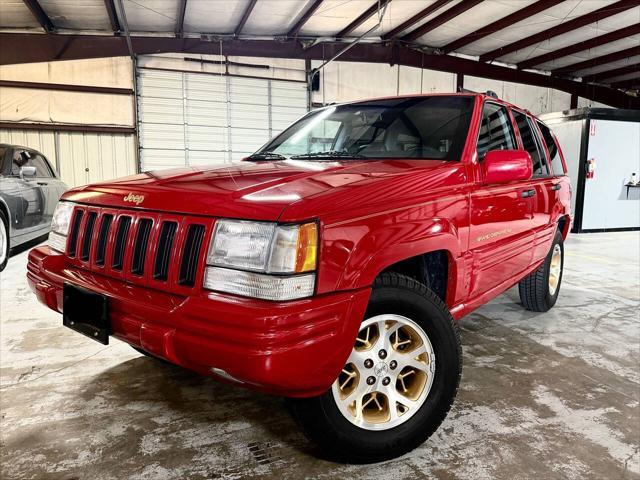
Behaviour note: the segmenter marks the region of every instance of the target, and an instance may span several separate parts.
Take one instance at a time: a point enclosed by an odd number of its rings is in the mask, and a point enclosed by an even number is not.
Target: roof
[[[183,51],[185,43],[192,46],[204,42],[208,47],[198,46],[194,51],[215,51],[216,42],[226,42],[251,56],[267,56],[292,42],[304,45],[304,50],[315,44],[351,41],[366,34],[360,42],[389,48],[387,61],[393,62],[393,49],[410,49],[445,58],[425,68],[444,69],[442,62],[467,59],[483,65],[478,76],[493,64],[506,65],[519,71],[532,70],[557,79],[576,79],[636,94],[640,88],[640,0],[214,0],[0,0],[0,39],[5,46],[0,53],[0,63],[76,58],[81,55],[103,55],[127,52],[120,36],[128,32],[132,38],[133,54],[160,51]],[[27,34],[48,32],[46,46],[41,38]],[[83,42],[91,43],[91,48],[83,48]],[[524,84],[531,77],[521,75]]]

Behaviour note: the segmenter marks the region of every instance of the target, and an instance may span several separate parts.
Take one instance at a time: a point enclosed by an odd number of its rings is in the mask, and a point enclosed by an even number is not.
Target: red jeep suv
[[[142,352],[237,385],[291,398],[292,413],[309,437],[342,462],[371,462],[396,457],[420,445],[439,427],[453,403],[461,373],[461,346],[455,321],[518,283],[523,306],[531,311],[547,312],[558,298],[563,268],[563,243],[570,226],[570,186],[562,153],[550,129],[527,112],[489,95],[467,93],[386,98],[328,106],[308,113],[256,153],[236,164],[151,172],[74,189],[64,195],[55,213],[48,244],[29,253],[28,280],[39,300],[63,315],[63,324],[106,345],[113,336]]]

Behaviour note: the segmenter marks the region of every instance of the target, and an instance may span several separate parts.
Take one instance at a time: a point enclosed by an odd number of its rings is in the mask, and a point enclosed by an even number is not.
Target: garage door
[[[138,73],[138,110],[140,157],[142,171],[193,165],[224,163],[239,159],[253,152],[307,111],[307,91],[304,82],[298,82],[172,71],[140,69]]]

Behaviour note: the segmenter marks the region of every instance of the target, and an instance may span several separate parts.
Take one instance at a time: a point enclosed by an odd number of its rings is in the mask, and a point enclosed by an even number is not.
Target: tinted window
[[[497,150],[512,150],[517,148],[512,125],[505,107],[491,103],[486,103],[484,107],[477,146],[478,154],[481,159],[488,151]]]
[[[271,152],[286,156],[307,155],[319,155],[324,152],[334,152],[370,158],[418,158],[448,160],[459,160],[466,139],[473,106],[472,97],[460,96],[435,96],[386,99],[326,107],[310,113],[290,127],[263,148],[260,152]]]
[[[538,121],[538,125],[542,134],[543,139],[547,147],[551,161],[551,165],[554,175],[562,175],[566,173],[563,166],[558,146],[549,128],[545,125],[539,122]]]
[[[36,167],[36,177],[52,177],[52,173],[49,167],[47,162],[44,157],[39,154],[32,154],[34,155],[30,158],[29,165]]]
[[[525,115],[514,110],[513,112],[523,144],[524,149],[530,154],[533,164],[533,176],[540,176],[549,174],[546,163],[546,159],[541,149],[529,118]]]
[[[36,168],[36,177],[53,177],[52,173],[45,159],[39,154],[20,149],[16,149],[13,154],[12,161],[12,166],[11,173],[16,176],[20,174],[20,168],[24,166],[32,166]]]

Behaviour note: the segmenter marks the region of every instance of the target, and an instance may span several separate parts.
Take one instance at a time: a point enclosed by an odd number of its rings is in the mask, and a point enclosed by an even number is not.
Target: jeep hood
[[[301,161],[287,160],[272,162],[255,162],[245,161],[228,165],[205,168],[187,168],[147,172],[115,180],[72,189],[63,196],[64,200],[99,206],[161,211],[186,214],[259,220],[278,220],[286,208],[294,205],[301,216],[317,216],[323,212],[314,211],[312,215],[305,214],[302,207],[306,201],[322,197],[321,205],[327,205],[327,198],[356,185],[364,190],[368,186],[400,177],[409,177],[417,171],[439,170],[453,162],[425,160],[389,160]],[[360,197],[349,189],[355,201]]]

